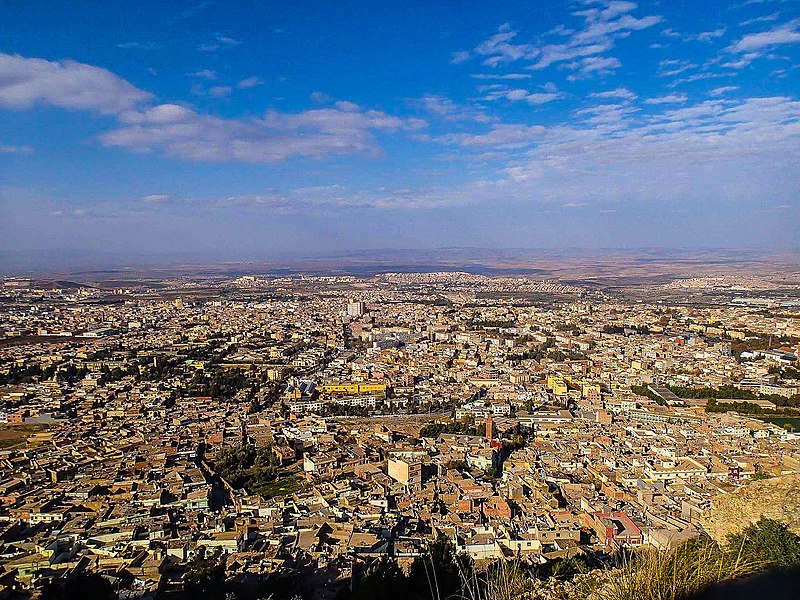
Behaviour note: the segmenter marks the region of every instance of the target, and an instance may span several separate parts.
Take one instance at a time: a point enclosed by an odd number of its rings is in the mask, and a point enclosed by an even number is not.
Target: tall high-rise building
[[[363,315],[366,311],[366,307],[364,302],[349,302],[346,308],[347,316],[352,317],[359,317]]]

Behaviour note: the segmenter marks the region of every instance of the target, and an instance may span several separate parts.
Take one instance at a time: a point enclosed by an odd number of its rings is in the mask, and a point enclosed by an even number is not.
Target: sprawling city
[[[800,6],[798,0],[512,0],[500,2],[171,0],[105,1],[5,0],[0,29],[0,600],[798,600],[800,589]]]
[[[198,553],[222,553],[225,579],[244,589],[293,587],[294,593],[333,598],[377,561],[390,557],[406,567],[423,554],[429,540],[442,536],[477,565],[508,558],[536,567],[646,545],[668,550],[707,531],[722,536],[733,524],[734,516],[715,513],[714,504],[753,484],[800,472],[800,272],[777,277],[727,276],[685,278],[615,287],[520,276],[490,276],[457,272],[389,272],[372,275],[219,275],[76,282],[4,278],[0,292],[0,444],[3,583],[29,591],[76,571],[104,574],[130,598],[181,591]],[[782,517],[780,506],[767,509],[771,517]]]

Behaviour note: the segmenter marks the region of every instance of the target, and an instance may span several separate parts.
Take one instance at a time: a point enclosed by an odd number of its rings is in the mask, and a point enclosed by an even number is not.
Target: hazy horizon
[[[512,248],[438,247],[424,249],[402,248],[376,248],[328,253],[283,253],[222,256],[200,252],[163,252],[159,253],[90,251],[73,249],[26,251],[0,251],[0,276],[41,277],[80,275],[105,272],[114,273],[175,270],[187,273],[197,273],[207,269],[229,274],[240,269],[242,273],[296,272],[323,273],[341,272],[368,273],[395,270],[409,272],[461,270],[486,274],[515,273],[550,275],[548,268],[568,266],[580,261],[589,260],[607,266],[617,265],[622,274],[626,264],[651,262],[663,266],[671,261],[676,265],[697,265],[699,269],[722,265],[731,268],[747,263],[778,261],[783,269],[793,260],[800,259],[799,252],[757,248],[708,247],[684,248],[644,247],[633,248],[617,247],[595,248],[566,247],[558,248]]]

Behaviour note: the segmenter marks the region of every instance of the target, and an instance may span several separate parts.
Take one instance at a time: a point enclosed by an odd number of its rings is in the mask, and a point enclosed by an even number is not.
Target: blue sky
[[[108,250],[118,252],[196,252],[221,258],[330,254],[368,248],[499,247],[682,247],[723,246],[800,249],[800,8],[799,0],[629,2],[625,1],[525,2],[185,2],[6,2],[0,32],[0,250]]]

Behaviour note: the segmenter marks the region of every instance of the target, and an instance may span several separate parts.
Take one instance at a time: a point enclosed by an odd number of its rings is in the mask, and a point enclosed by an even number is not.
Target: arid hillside
[[[729,495],[720,496],[714,500],[713,506],[704,517],[702,525],[711,536],[718,541],[724,541],[728,534],[739,532],[746,526],[756,521],[762,516],[784,522],[794,533],[800,533],[800,473],[754,482]]]

